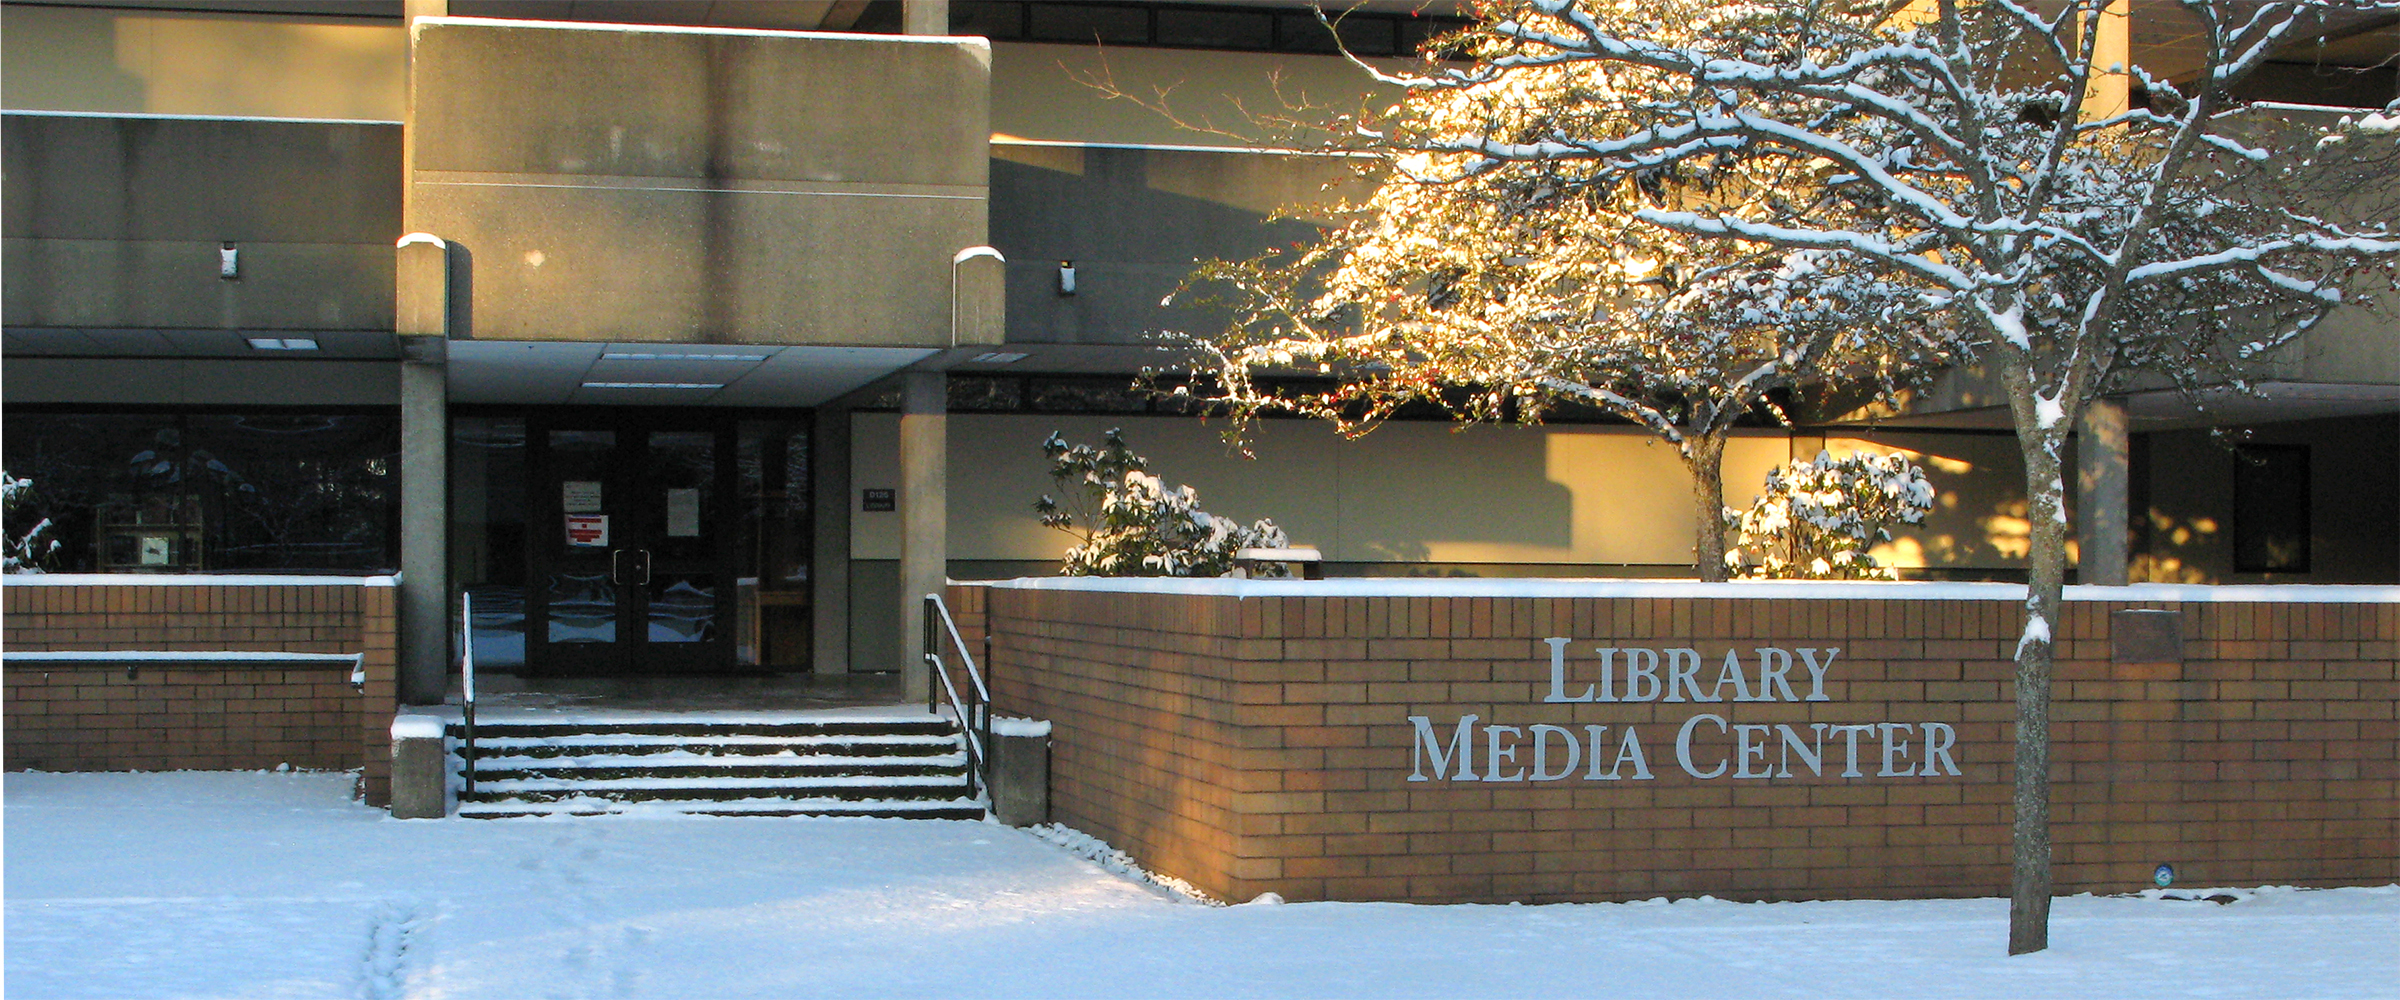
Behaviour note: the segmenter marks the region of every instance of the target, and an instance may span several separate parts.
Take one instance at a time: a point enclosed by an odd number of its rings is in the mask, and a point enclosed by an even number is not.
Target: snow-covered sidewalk
[[[8,997],[437,997],[1158,996],[2233,997],[2400,997],[2400,887],[2246,893],[2231,905],[2132,898],[2060,899],[2049,953],[2004,958],[2004,901],[1449,906],[1307,904],[1206,907],[1172,899],[1019,831],[979,822],[634,818],[400,822],[346,801],[347,775],[184,773],[4,776],[6,984]]]

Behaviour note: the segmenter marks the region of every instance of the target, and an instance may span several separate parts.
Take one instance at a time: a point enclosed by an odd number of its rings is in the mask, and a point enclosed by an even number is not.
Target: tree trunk
[[[1722,460],[1726,437],[1721,433],[1705,433],[1688,436],[1682,453],[1691,475],[1696,518],[1694,558],[1698,579],[1707,582],[1724,582],[1727,578],[1722,469]]]
[[[2045,950],[2052,890],[2049,757],[2049,708],[2056,636],[2059,628],[2068,532],[2060,456],[2066,424],[2020,438],[2026,475],[2030,537],[2026,627],[2015,652],[2016,719],[2009,955]]]

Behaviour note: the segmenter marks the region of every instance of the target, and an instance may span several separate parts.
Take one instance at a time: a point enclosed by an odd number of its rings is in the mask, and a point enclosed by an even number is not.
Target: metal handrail
[[[464,739],[462,749],[464,764],[464,789],[466,794],[474,795],[476,750],[475,745],[475,725],[476,699],[471,592],[462,591],[462,703],[464,722]]]
[[[923,654],[929,670],[939,681],[966,738],[971,773],[980,788],[988,792],[990,785],[991,697],[989,689],[939,594],[924,595]],[[962,699],[941,652],[941,634],[936,628],[937,622],[945,628],[960,657],[976,700],[971,706]],[[934,687],[928,684],[927,707],[929,713],[937,710]]]

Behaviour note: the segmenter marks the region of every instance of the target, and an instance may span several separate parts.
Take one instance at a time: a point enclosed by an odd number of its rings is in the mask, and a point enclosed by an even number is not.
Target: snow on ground
[[[2160,997],[2400,997],[2400,886],[2322,891],[2260,890],[2230,904],[2082,896],[2057,902],[2051,952],[2004,958],[2004,901],[1428,906],[1381,904],[1195,905],[1123,877],[1024,832],[973,822],[661,818],[399,821],[347,801],[348,775],[262,773],[12,774],[4,776],[6,987],[9,997],[366,997],[1251,996]]]

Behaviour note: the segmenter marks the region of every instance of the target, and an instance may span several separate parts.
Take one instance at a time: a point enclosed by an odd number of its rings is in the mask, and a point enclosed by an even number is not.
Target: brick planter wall
[[[953,600],[993,633],[995,693],[1003,712],[1053,720],[1053,816],[1229,900],[1272,890],[1294,899],[1595,900],[1706,893],[1741,899],[2005,895],[2013,728],[2012,653],[2021,625],[2021,588],[1992,585],[1913,585],[1807,591],[1686,587],[1693,596],[1612,596],[1610,583],[1551,584],[1536,597],[1442,595],[1443,581],[1334,581],[1311,597],[1305,583],[1196,581],[1179,593],[1139,592],[1139,583],[1042,581],[954,589]],[[2081,591],[2063,623],[2053,716],[2055,869],[2060,893],[2147,887],[2155,864],[2174,863],[2183,885],[2384,883],[2400,877],[2400,757],[2395,742],[2400,610],[2386,590],[2145,588]],[[1658,650],[1693,672],[1674,689],[1683,701],[1559,702],[1600,681],[1601,648]],[[1784,650],[1789,692],[1761,677],[1759,648]],[[1458,780],[1457,722],[1468,715],[1473,781]],[[1759,701],[1717,682],[1729,650]],[[1801,650],[1829,662],[1815,702]],[[1622,651],[1611,662],[1612,694],[1630,694]],[[1549,637],[1569,637],[1554,689]],[[2308,593],[2332,600],[2201,600]],[[1628,727],[1645,759],[1621,760]],[[1566,737],[1581,743],[1577,766],[1564,769]],[[1795,748],[1822,752],[1817,774]]]
[[[389,724],[394,710],[394,589],[383,578],[247,578],[255,582],[208,582],[209,578],[13,577],[0,586],[6,652],[266,652],[364,655],[365,691],[352,688],[350,663],[265,663],[195,657],[189,661],[0,659],[0,679],[5,681],[5,765],[12,770],[248,769],[278,766],[363,770],[365,796],[374,805],[389,801]]]

